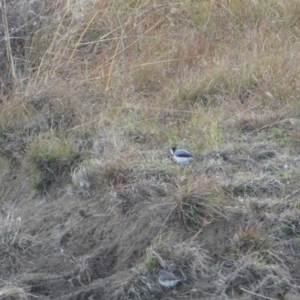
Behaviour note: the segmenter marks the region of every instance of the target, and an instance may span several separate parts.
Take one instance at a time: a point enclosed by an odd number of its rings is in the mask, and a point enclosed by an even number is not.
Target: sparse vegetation
[[[244,0],[188,1],[110,1],[106,0],[68,1],[3,1],[0,7],[0,165],[1,172],[0,209],[0,294],[1,299],[172,299],[288,299],[299,299],[300,275],[298,258],[300,249],[299,202],[300,91],[299,50],[300,2],[287,0],[253,1]],[[168,157],[169,147],[174,145],[189,149],[196,157],[192,164],[184,167],[178,166]],[[171,291],[163,289],[157,281],[157,271],[162,268],[186,279]]]

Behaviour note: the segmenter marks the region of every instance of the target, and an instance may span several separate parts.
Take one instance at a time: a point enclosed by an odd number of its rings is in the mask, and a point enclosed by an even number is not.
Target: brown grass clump
[[[220,200],[224,196],[221,191],[214,190],[213,187],[215,183],[214,180],[210,180],[203,177],[198,178],[194,176],[188,177],[181,183],[177,193],[176,192],[177,197],[175,211],[178,212],[186,228],[189,230],[196,232],[200,230],[205,226],[214,220],[218,219],[218,217],[223,217],[225,216],[220,206]]]

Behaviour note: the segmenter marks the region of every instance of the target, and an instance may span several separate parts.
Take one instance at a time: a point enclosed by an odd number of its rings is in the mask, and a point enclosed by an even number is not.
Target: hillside
[[[300,151],[300,2],[287,0],[156,1],[152,0],[112,1],[108,0],[26,1],[0,0],[0,41],[0,298],[7,300],[32,299],[79,300],[203,299],[210,300],[295,300],[300,299]],[[195,155],[194,161],[186,166],[177,165],[168,151],[174,145],[186,149]],[[158,273],[161,268],[185,279],[173,288],[165,288],[158,283]]]

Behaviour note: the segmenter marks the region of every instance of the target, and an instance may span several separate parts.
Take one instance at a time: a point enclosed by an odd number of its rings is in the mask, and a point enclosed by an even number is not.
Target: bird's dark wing
[[[185,150],[177,149],[175,153],[176,156],[179,157],[188,157],[186,158],[190,157],[194,157],[192,154]]]

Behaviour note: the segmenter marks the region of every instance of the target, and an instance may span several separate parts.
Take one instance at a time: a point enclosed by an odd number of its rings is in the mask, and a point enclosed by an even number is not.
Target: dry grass
[[[37,178],[35,188],[48,193],[50,186],[71,184],[69,191],[86,199],[98,197],[107,202],[104,210],[116,216],[119,211],[127,217],[139,203],[143,202],[150,216],[154,208],[160,207],[164,220],[157,225],[157,233],[151,237],[151,246],[139,257],[150,272],[150,277],[140,278],[127,290],[123,299],[151,298],[151,293],[161,296],[163,291],[153,287],[158,267],[184,272],[192,281],[219,272],[221,283],[215,286],[215,294],[207,288],[210,298],[234,297],[236,290],[246,299],[254,299],[254,293],[274,298],[299,284],[300,274],[292,281],[289,268],[282,257],[275,262],[266,253],[274,247],[274,257],[279,257],[286,238],[294,245],[299,235],[297,216],[299,205],[295,192],[299,187],[299,106],[300,96],[299,48],[300,2],[287,0],[255,1],[242,0],[222,1],[145,1],[73,0],[69,1],[31,1],[25,11],[30,11],[28,16],[20,5],[2,12],[0,32],[5,32],[0,47],[0,141],[0,152],[7,161],[13,159]],[[233,249],[217,257],[214,263],[196,242],[205,230],[225,221],[231,223],[234,233],[227,239]],[[197,156],[193,164],[184,168],[175,165],[168,156],[168,147],[175,144],[188,149]],[[284,210],[292,211],[292,206],[297,210],[284,222],[274,219],[275,210],[284,217]],[[228,274],[221,276],[224,260],[229,259],[227,254],[235,260]],[[7,239],[6,234],[0,246],[10,247],[9,255],[13,255],[16,240]],[[245,216],[238,225],[229,215],[234,210],[242,210]],[[260,205],[252,207],[251,201],[262,202],[267,199],[267,213],[262,215]],[[136,218],[137,222],[146,217],[144,212]],[[273,237],[281,230],[280,242]],[[170,239],[178,231],[181,238]],[[284,199],[292,195],[287,205]],[[206,295],[196,293],[195,298]]]
[[[30,299],[31,294],[26,292],[25,290],[19,287],[14,286],[9,283],[1,288],[0,289],[0,295],[2,299],[7,300],[26,300]]]
[[[24,233],[23,231],[24,227],[23,221],[20,217],[14,218],[14,205],[8,208],[7,205],[3,204],[0,213],[0,254],[1,276],[3,279],[0,286],[0,295],[5,299],[27,299],[28,294],[20,287],[16,286],[4,280],[11,278],[11,276],[17,274],[22,265],[19,259],[27,253],[29,253],[33,243],[33,237]]]

